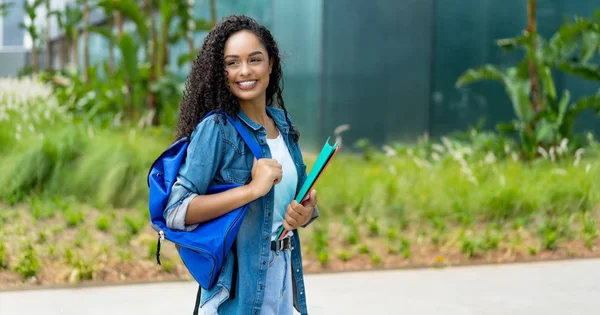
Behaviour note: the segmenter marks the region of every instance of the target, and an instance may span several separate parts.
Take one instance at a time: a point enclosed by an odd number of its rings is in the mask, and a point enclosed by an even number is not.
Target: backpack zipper
[[[160,266],[160,261],[159,257],[160,257],[161,242],[165,240],[166,239],[165,234],[163,230],[159,229],[153,224],[152,225],[157,231],[158,229],[157,235],[158,233],[157,248],[156,256],[157,258],[157,262]],[[196,248],[178,243],[173,243],[178,246],[183,247],[196,252],[200,252],[211,258],[214,261],[216,261],[215,257],[209,252],[198,248]],[[211,277],[210,281],[212,281],[212,276],[214,273],[214,267],[212,271],[211,269]],[[190,269],[187,265],[185,261],[182,260],[182,261],[188,270]]]
[[[163,231],[161,229],[158,233],[157,247],[156,254],[157,264],[161,265],[160,258],[160,252],[162,240],[163,242],[165,238],[165,235]]]

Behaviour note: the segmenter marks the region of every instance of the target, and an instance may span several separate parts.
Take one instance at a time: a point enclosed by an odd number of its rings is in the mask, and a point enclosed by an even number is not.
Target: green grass
[[[1,241],[0,243],[0,269],[4,269],[8,267],[8,266],[5,254],[5,246]]]
[[[96,228],[101,231],[105,232],[108,231],[108,230],[110,226],[110,222],[107,216],[103,215],[99,217],[96,222]]]
[[[66,222],[68,227],[75,227],[80,224],[84,222],[84,213],[80,210],[68,210],[66,213]]]
[[[166,136],[160,141],[161,136],[151,131],[97,131],[93,137],[77,126],[71,126],[51,133],[43,141],[33,141],[28,144],[18,144],[8,155],[0,155],[0,160],[4,166],[4,172],[0,173],[0,199],[11,204],[24,201],[26,196],[39,195],[66,197],[70,196],[100,207],[134,206],[147,198],[146,175],[152,161],[168,143]],[[37,217],[49,217],[53,215],[41,206],[32,201],[32,208],[38,213]]]
[[[38,140],[44,138],[48,130],[61,127],[72,121],[72,117],[67,112],[66,108],[62,107],[54,96],[51,88],[28,77],[18,79],[4,78],[0,79],[0,148],[4,150],[11,147],[17,143],[23,142],[26,138]]]
[[[578,166],[573,166],[573,159],[558,163],[542,160],[527,164],[509,159],[489,165],[475,157],[464,162],[468,166],[475,182],[468,179],[462,163],[452,160],[444,160],[421,168],[409,155],[400,155],[393,157],[381,157],[368,162],[358,156],[340,155],[333,161],[316,186],[319,196],[320,210],[327,216],[385,217],[387,221],[395,222],[428,221],[437,228],[443,229],[446,224],[470,225],[476,222],[503,222],[519,220],[524,221],[535,215],[558,215],[589,210],[600,204],[600,162],[593,156],[583,160]],[[378,222],[372,221],[368,224],[371,235],[379,234]],[[394,209],[402,209],[399,213]]]
[[[410,258],[411,252],[411,244],[409,240],[403,237],[400,241],[400,246],[399,250],[402,255],[404,259],[406,259]]]
[[[371,236],[379,236],[384,226],[391,225],[406,229],[410,222],[430,222],[441,233],[447,224],[471,225],[477,222],[500,222],[520,220],[539,215],[557,215],[593,209],[600,203],[600,183],[596,180],[600,175],[600,161],[596,158],[599,144],[589,139],[589,148],[579,159],[572,154],[564,154],[556,161],[541,159],[526,163],[517,159],[509,144],[501,153],[484,151],[492,147],[489,136],[482,137],[485,141],[475,137],[472,143],[445,139],[436,145],[431,141],[387,149],[388,155],[363,143],[364,154],[354,154],[342,151],[329,166],[316,185],[322,216],[336,216],[365,219]],[[169,145],[172,135],[161,128],[149,129],[114,128],[107,130],[71,123],[65,123],[54,128],[45,127],[41,141],[37,132],[23,133],[20,141],[11,142],[8,150],[0,152],[0,160],[3,170],[0,174],[0,201],[10,204],[29,200],[35,219],[50,219],[58,209],[68,208],[69,198],[101,208],[116,207],[135,207],[146,204],[147,194],[146,175],[152,161]],[[19,101],[21,110],[11,109],[11,117],[35,116],[49,108],[57,112],[62,111],[51,101],[46,105],[39,104],[40,100],[39,96]],[[37,195],[49,199],[67,200],[66,205],[39,202]],[[11,97],[6,91],[0,97],[0,106],[8,109]],[[69,212],[69,225],[80,224],[76,209]],[[130,234],[136,235],[139,224],[132,218],[128,224]],[[359,242],[350,230],[348,237],[349,244]],[[57,120],[58,115],[48,117],[48,124]],[[0,134],[13,133],[12,129],[1,129]],[[313,160],[306,158],[309,171]]]
[[[560,155],[557,160],[542,159],[526,162],[520,160],[509,143],[486,135],[471,142],[445,139],[436,144],[431,141],[387,147],[385,153],[362,142],[363,154],[343,150],[331,163],[316,185],[321,216],[303,235],[306,254],[321,267],[335,266],[335,260],[351,263],[354,258],[376,266],[387,265],[388,256],[396,256],[406,263],[423,261],[425,255],[433,255],[439,263],[454,253],[464,259],[481,259],[489,254],[511,248],[525,255],[535,256],[544,251],[559,253],[563,246],[580,241],[591,251],[598,245],[597,221],[600,202],[600,146],[589,136],[585,153],[578,157],[571,153]],[[52,101],[45,105],[38,96],[15,103],[0,85],[0,208],[0,231],[0,268],[7,268],[24,278],[36,277],[47,259],[67,267],[72,282],[93,279],[104,266],[106,256],[123,264],[155,259],[156,243],[155,234],[148,225],[146,176],[151,163],[169,144],[172,134],[162,127],[141,129],[118,127],[103,129],[78,124]],[[176,273],[177,261],[161,255],[163,272]],[[39,120],[30,128],[25,117],[37,117],[40,112],[46,120]],[[33,240],[29,246],[20,246],[17,240],[23,237]],[[309,172],[315,157],[305,154]]]
[[[16,272],[21,275],[22,279],[26,279],[35,276],[38,272],[40,268],[40,262],[36,252],[35,251],[33,246],[30,244],[25,247],[23,251],[23,255],[21,259],[17,263],[15,267]]]

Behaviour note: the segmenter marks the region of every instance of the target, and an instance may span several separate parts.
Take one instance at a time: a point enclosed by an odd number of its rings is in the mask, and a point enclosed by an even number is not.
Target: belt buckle
[[[276,251],[278,252],[290,249],[291,247],[291,242],[290,237],[286,237],[286,238],[277,241],[276,244]]]

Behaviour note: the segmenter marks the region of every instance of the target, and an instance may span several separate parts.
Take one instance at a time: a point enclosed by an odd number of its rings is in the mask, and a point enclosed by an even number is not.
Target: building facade
[[[0,16],[0,77],[13,76],[17,74],[23,67],[29,63],[29,57],[28,50],[25,46],[25,31],[19,27],[19,23],[23,22],[25,18],[25,13],[23,5],[24,0],[10,0],[13,4],[10,8],[10,13],[5,16]]]
[[[485,117],[487,129],[502,121],[510,121],[513,117],[512,107],[502,87],[496,83],[481,83],[461,89],[455,87],[456,79],[467,69],[489,63],[505,66],[514,65],[520,58],[517,53],[507,54],[496,46],[497,39],[519,35],[526,26],[527,1],[518,0],[285,0],[216,0],[218,18],[232,14],[244,14],[254,17],[270,29],[279,43],[284,65],[284,91],[286,104],[300,128],[305,145],[314,148],[319,147],[338,125],[349,124],[351,128],[343,134],[346,147],[361,138],[369,138],[375,145],[397,141],[411,141],[426,133],[436,137],[453,131],[462,130]],[[576,0],[538,0],[538,26],[542,34],[547,37],[557,30],[562,21],[575,15],[591,16],[600,6],[596,1]],[[26,36],[15,25],[24,13],[14,9],[10,17],[3,20],[2,49],[11,45],[26,47]],[[573,97],[595,93],[598,88],[594,83],[556,74],[557,92],[568,88]],[[91,63],[102,60],[108,56],[108,42],[93,33],[90,37]],[[187,52],[187,43],[173,44],[169,65],[184,78],[189,68],[177,68],[178,55]],[[210,19],[209,0],[195,0],[195,17]],[[600,131],[594,117],[590,114],[577,123],[578,129]],[[73,0],[51,0],[53,9],[61,7]],[[61,42],[57,26],[52,25],[56,43]],[[53,66],[58,66],[57,49],[53,48]],[[103,16],[92,13],[91,20],[101,21]],[[196,44],[200,44],[205,33],[196,36]]]

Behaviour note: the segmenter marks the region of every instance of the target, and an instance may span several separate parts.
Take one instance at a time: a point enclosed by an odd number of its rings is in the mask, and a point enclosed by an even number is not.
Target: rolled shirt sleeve
[[[194,197],[205,194],[209,186],[212,182],[223,157],[223,137],[222,126],[216,120],[216,115],[211,115],[200,122],[192,133],[187,150],[186,159],[180,168],[176,181],[173,186],[163,215],[169,228],[179,230],[193,230],[198,225],[190,225],[186,227],[185,222],[188,207]]]

